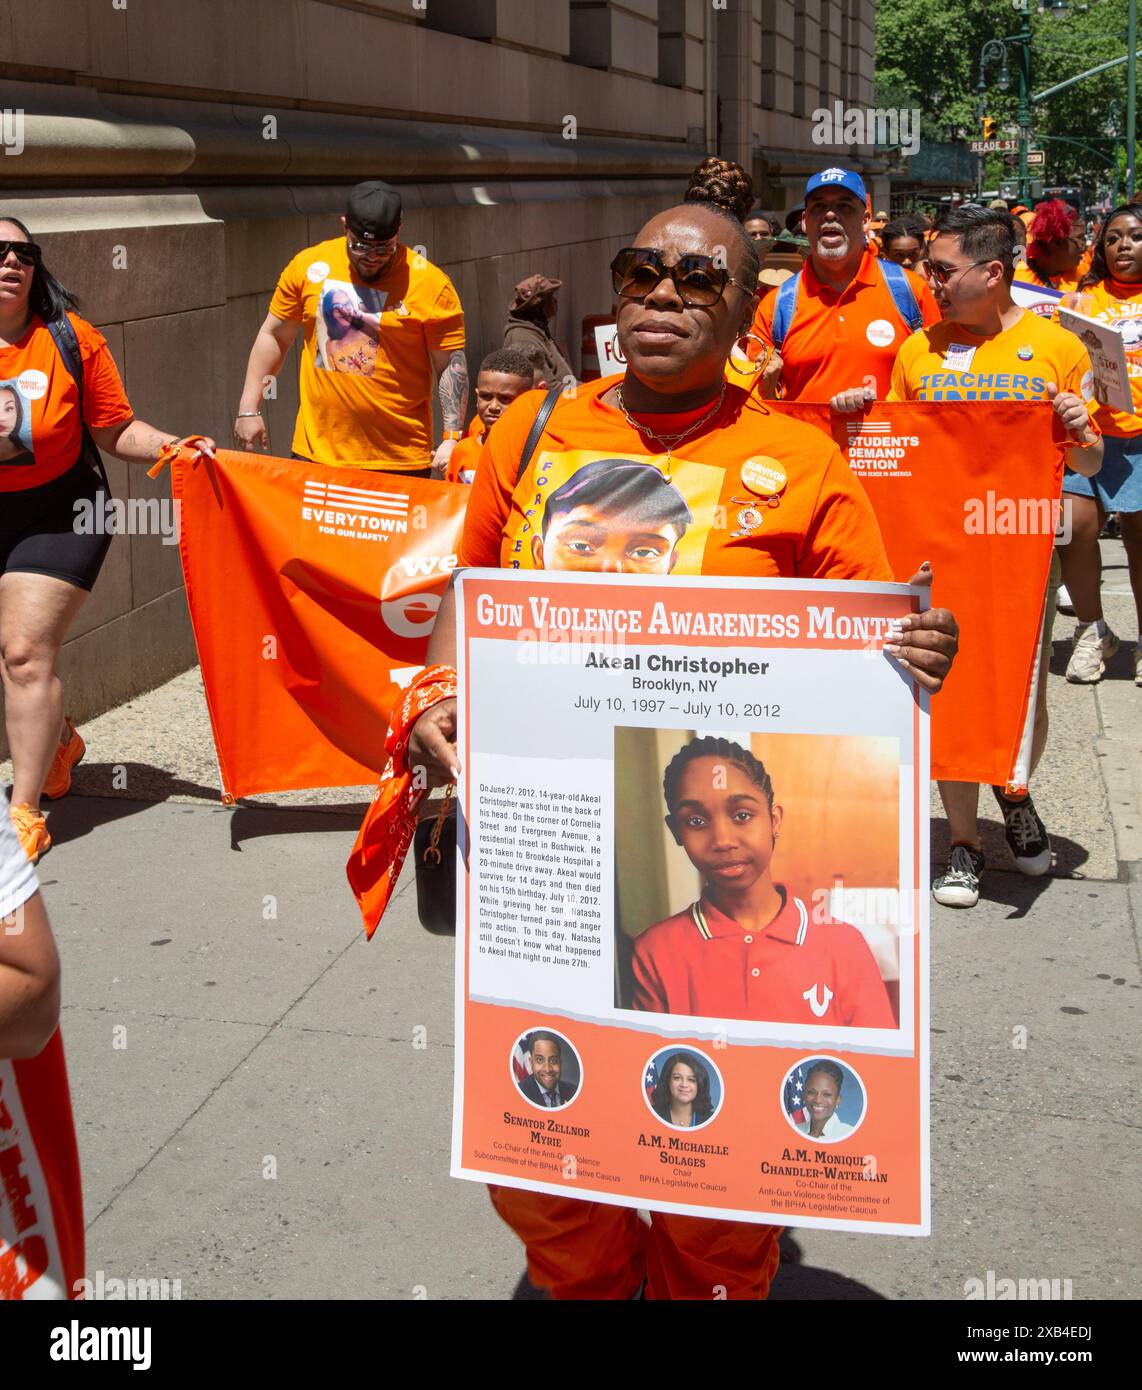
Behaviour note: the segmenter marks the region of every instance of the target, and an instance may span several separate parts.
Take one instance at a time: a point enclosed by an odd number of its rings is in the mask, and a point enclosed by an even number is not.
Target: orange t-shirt
[[[1026,309],[1012,327],[990,337],[973,334],[957,323],[945,320],[912,336],[901,350],[893,371],[889,401],[1008,400],[1047,400],[1047,384],[1053,381],[1061,391],[1068,391],[1090,399],[1093,372],[1087,351],[1076,335]]]
[[[1106,279],[1084,291],[1077,311],[1119,330],[1123,335],[1127,369],[1135,408],[1142,413],[1142,284],[1129,284]],[[1095,411],[1095,424],[1106,434],[1121,437],[1133,437],[1142,433],[1142,414],[1128,414],[1100,404]]]
[[[435,381],[429,351],[465,348],[463,311],[451,280],[440,269],[401,246],[390,270],[373,285],[365,285],[353,277],[344,236],[301,251],[283,271],[270,304],[271,315],[305,325],[300,374],[300,404],[293,442],[293,452],[311,460],[395,472],[425,469],[432,455],[431,393]]]
[[[900,316],[873,249],[867,247],[853,281],[839,293],[820,283],[813,270],[812,257],[805,261],[793,316],[781,350],[784,399],[827,402],[838,392],[862,385],[866,376],[875,378],[878,399],[888,391],[893,361],[911,331]],[[905,269],[925,326],[939,321],[940,313],[927,282]],[[778,296],[769,295],[758,305],[752,331],[773,346],[773,322]]]
[[[481,453],[485,436],[469,433],[457,443],[450,456],[445,473],[445,482],[471,484],[474,480],[476,466]]]
[[[78,388],[59,353],[45,323],[34,315],[28,328],[17,342],[0,350],[0,492],[13,492],[41,486],[63,476],[78,460],[82,438]],[[68,314],[78,342],[83,374],[83,422],[93,429],[128,423],[134,416],[107,343],[99,331],[75,314]]]
[[[613,376],[579,386],[574,397],[559,400],[519,487],[515,481],[524,443],[546,392],[529,391],[512,403],[488,436],[473,486],[458,556],[460,566],[758,577],[789,577],[886,581],[892,578],[879,528],[867,496],[832,440],[819,429],[788,418],[744,389],[728,385],[722,407],[708,425],[674,450],[666,477],[663,452],[650,453],[644,437],[600,397],[617,382]],[[662,431],[676,431],[683,417],[659,417]],[[743,483],[743,466],[754,461],[747,473],[761,490],[755,493]],[[557,507],[548,510],[557,490]]]

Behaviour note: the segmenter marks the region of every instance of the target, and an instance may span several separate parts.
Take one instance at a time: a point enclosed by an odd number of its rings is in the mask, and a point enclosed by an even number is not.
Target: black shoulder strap
[[[523,447],[515,482],[518,486],[539,443],[555,405],[563,388],[560,384],[550,388],[538,411]]]
[[[66,314],[61,314],[59,318],[47,324],[47,328],[68,371],[75,381],[79,395],[80,406],[82,411],[83,391],[83,378],[82,361],[78,342],[73,328]]]
[[[83,419],[83,398],[84,392],[82,359],[79,344],[71,323],[66,314],[61,312],[60,317],[46,325],[62,361],[75,382],[78,392],[81,428],[81,454],[86,455],[91,466],[98,472],[105,488],[110,492],[110,486],[101,455]]]

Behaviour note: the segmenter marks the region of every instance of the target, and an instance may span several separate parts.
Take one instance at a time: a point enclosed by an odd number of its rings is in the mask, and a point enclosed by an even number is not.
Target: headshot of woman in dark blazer
[[[705,1064],[692,1053],[680,1051],[671,1055],[659,1069],[658,1076],[651,1098],[651,1105],[656,1115],[666,1123],[676,1127],[688,1128],[702,1125],[711,1117],[714,1107],[711,1099],[709,1075]]]

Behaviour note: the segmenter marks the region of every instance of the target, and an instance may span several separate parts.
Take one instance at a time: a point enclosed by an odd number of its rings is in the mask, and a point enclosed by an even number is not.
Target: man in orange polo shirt
[[[591,515],[578,521],[600,532],[597,551],[611,558],[614,573],[637,573],[640,547],[607,545],[606,534],[646,515],[645,469],[656,469],[686,505],[673,514],[669,573],[877,580],[892,577],[869,499],[829,437],[814,427],[785,419],[762,399],[724,380],[730,347],[754,316],[758,255],[739,223],[711,206],[688,204],[655,216],[612,262],[619,341],[628,365],[626,376],[590,383],[556,404],[526,467],[522,450],[545,396],[532,391],[515,402],[492,431],[477,469],[458,555],[460,565],[538,570],[547,561],[542,538],[549,501],[565,484],[576,481],[556,504],[559,517],[582,496],[574,489],[608,471],[612,485],[604,504],[592,491]],[[630,1208],[493,1186],[491,1200],[527,1246],[530,1278],[562,1299],[637,1297],[644,1279],[651,1299],[707,1299],[718,1284],[732,1300],[764,1297],[778,1264],[778,1227],[654,1213],[648,1228]],[[904,619],[904,637],[887,651],[927,689],[939,689],[956,647],[952,615],[935,609]],[[455,699],[441,695],[408,729],[408,761],[425,770],[429,784],[451,781],[458,773]],[[429,666],[455,661],[455,593],[450,589],[442,603],[427,655]],[[583,476],[588,465],[601,461],[618,464]],[[567,543],[591,547],[590,534]]]
[[[888,401],[1051,400],[1068,436],[1067,465],[1077,473],[1090,476],[1101,467],[1103,441],[1091,424],[1084,398],[1091,396],[1092,370],[1087,351],[1078,337],[1019,305],[1012,298],[1015,238],[1010,216],[998,210],[969,206],[941,213],[926,262],[943,321],[912,336],[901,350],[893,371]],[[931,887],[936,900],[945,906],[970,907],[977,903],[984,862],[978,825],[978,785],[971,783],[941,781],[939,785],[948,820],[952,848],[948,865]],[[1027,790],[1014,794],[999,786],[992,788],[1004,819],[1006,838],[1017,868],[1032,877],[1046,873],[1051,863],[1051,841]],[[1046,678],[1050,652],[1050,628],[1059,563],[1054,556],[1045,607],[1043,642],[1030,764],[1033,771],[1044,749],[1047,735]],[[847,413],[863,409],[872,398],[866,388],[856,388],[836,395],[832,408]]]
[[[324,464],[346,465],[418,477],[443,476],[452,450],[461,437],[469,392],[463,314],[455,288],[445,273],[399,241],[403,204],[398,190],[380,181],[368,181],[351,188],[343,221],[343,234],[297,253],[283,271],[251,350],[234,430],[236,442],[246,449],[271,447],[261,411],[263,383],[277,375],[300,329],[305,332],[300,371],[300,404],[292,443],[293,457]],[[444,438],[433,450],[431,395],[435,375]]]
[[[915,328],[939,321],[939,310],[925,282],[909,270],[880,258],[866,239],[867,201],[863,182],[856,172],[834,167],[814,175],[808,182],[803,222],[811,252],[801,273],[759,304],[752,331],[780,355],[783,395],[788,400],[826,401],[861,378],[880,398],[888,391],[893,363],[901,345]]]

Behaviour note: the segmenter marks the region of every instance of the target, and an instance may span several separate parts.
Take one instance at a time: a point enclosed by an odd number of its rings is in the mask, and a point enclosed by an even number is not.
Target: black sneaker
[[[954,844],[943,875],[932,883],[932,894],[941,905],[966,908],[975,906],[979,897],[979,883],[985,864],[982,852],[964,844]]]
[[[1030,876],[1042,876],[1050,868],[1052,855],[1051,844],[1045,827],[1037,813],[1030,795],[1018,800],[1009,799],[997,785],[992,790],[1003,814],[1006,838],[1017,866],[1021,872]]]

